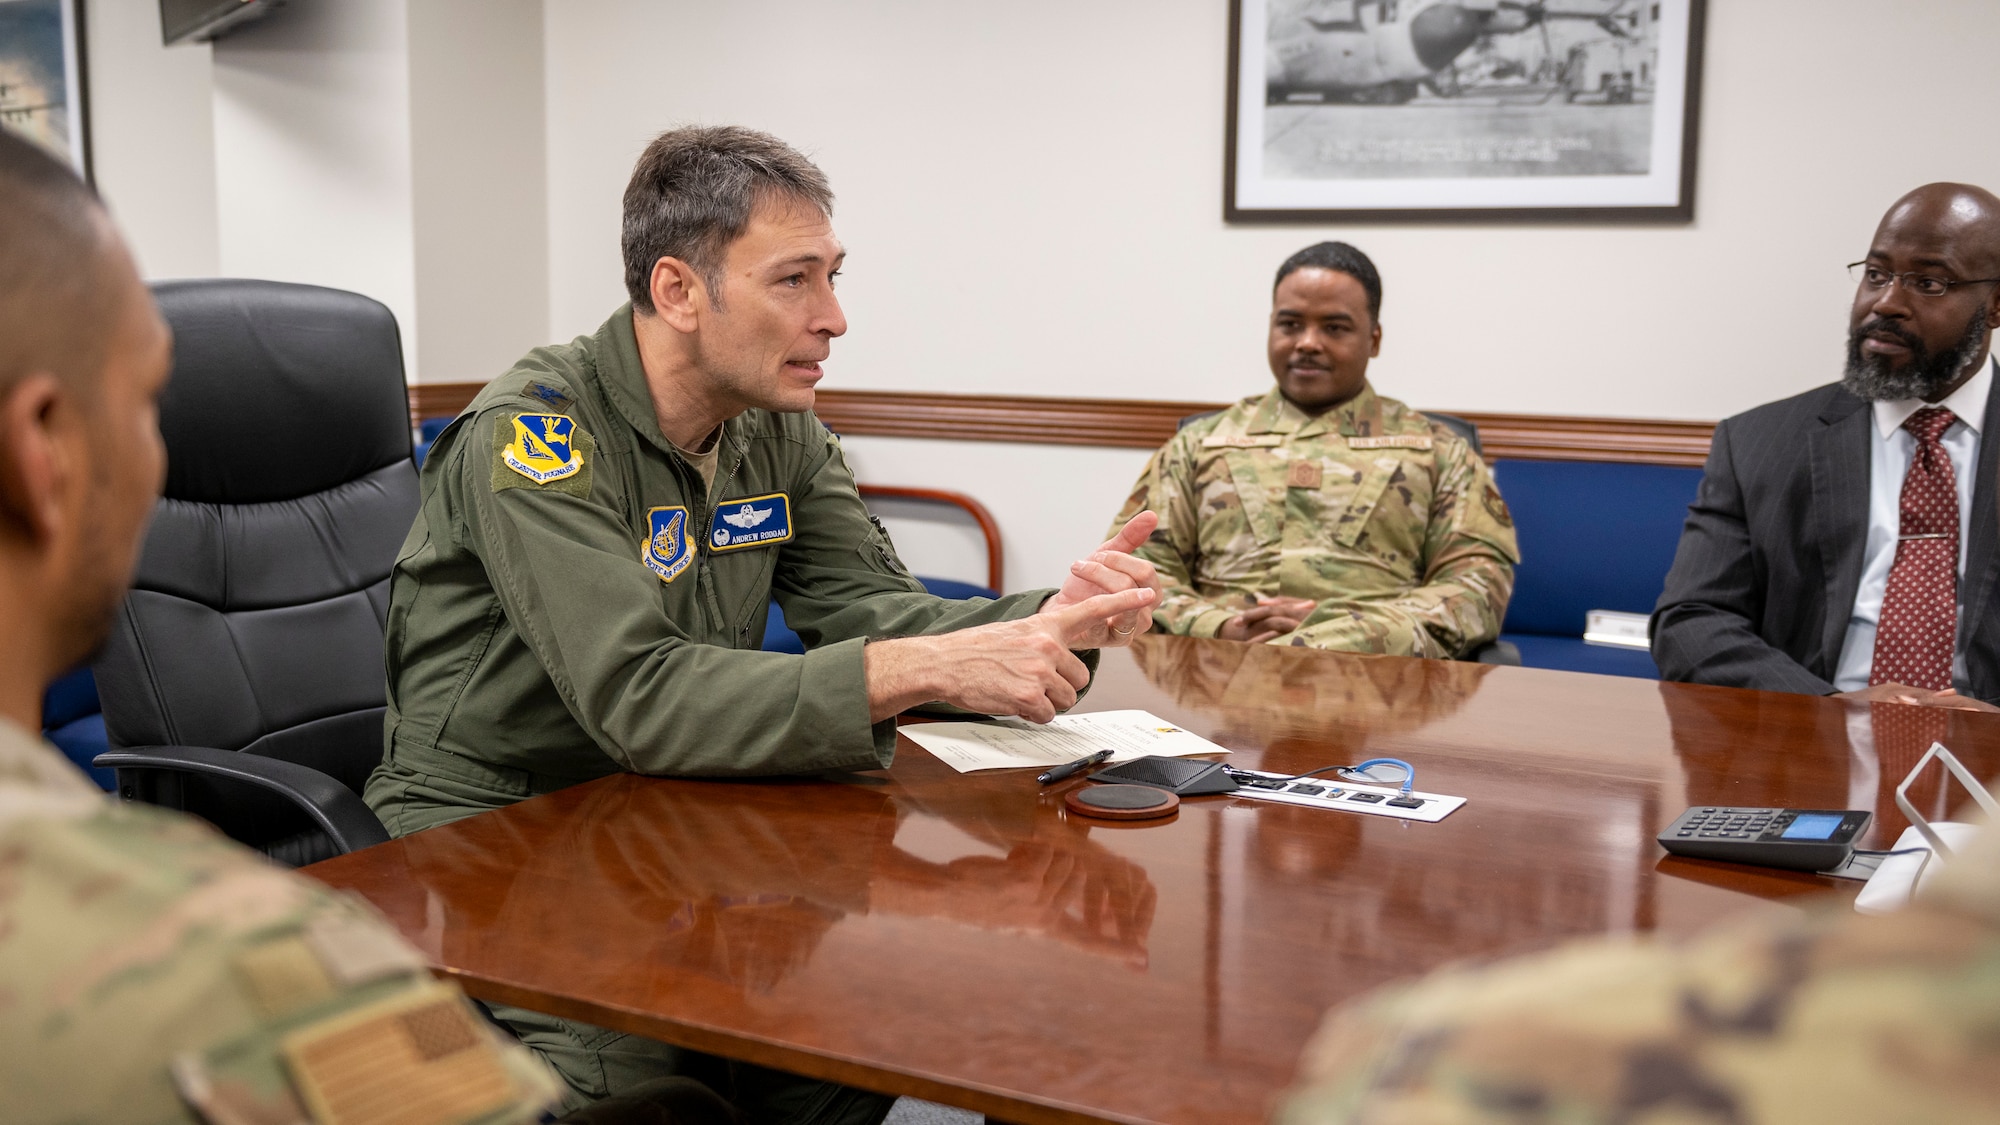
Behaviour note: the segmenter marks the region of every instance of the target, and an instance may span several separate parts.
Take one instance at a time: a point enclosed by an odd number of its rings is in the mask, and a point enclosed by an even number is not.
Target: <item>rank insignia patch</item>
[[[575,424],[568,416],[552,414],[519,414],[512,419],[513,439],[503,448],[502,459],[508,468],[537,484],[546,485],[575,475],[583,470],[585,462],[581,451],[573,447]]]
[[[742,499],[723,501],[716,506],[710,539],[712,551],[724,551],[769,545],[789,540],[792,536],[789,518],[788,494],[778,493]]]
[[[664,582],[670,583],[688,567],[695,557],[688,529],[688,510],[684,507],[655,507],[648,511],[648,536],[642,551],[642,561]]]

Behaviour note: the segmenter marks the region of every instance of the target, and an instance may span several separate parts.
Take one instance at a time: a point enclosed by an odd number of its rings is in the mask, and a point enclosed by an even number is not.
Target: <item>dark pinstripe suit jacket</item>
[[[1743,413],[1718,425],[1700,486],[1652,621],[1652,651],[1665,679],[1799,693],[1830,693],[1862,569],[1868,516],[1871,412],[1868,403],[1833,384]],[[1961,596],[1964,609],[1958,641],[1969,680],[1959,690],[1988,702],[2000,702],[2000,603],[1993,591],[2000,574],[2000,507],[1995,485],[2000,462],[2000,386],[1994,387],[1983,423]]]

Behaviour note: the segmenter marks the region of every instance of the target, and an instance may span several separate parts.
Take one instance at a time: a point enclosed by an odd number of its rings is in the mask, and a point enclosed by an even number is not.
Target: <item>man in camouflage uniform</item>
[[[1786,920],[1722,929],[1683,949],[1648,940],[1594,940],[1493,967],[1446,970],[1415,985],[1387,989],[1333,1013],[1306,1051],[1300,1087],[1278,1117],[1279,1125],[1560,1122],[1569,1125],[1659,1122],[1723,1125],[1849,1122],[1967,1123],[2000,1121],[2000,832],[1989,826],[1977,842],[1950,860],[1913,906],[1889,916],[1858,915],[1844,905]]]
[[[1400,655],[1455,658],[1498,636],[1519,558],[1511,519],[1485,463],[1458,435],[1392,399],[1378,396],[1366,381],[1367,363],[1379,351],[1381,280],[1367,256],[1345,243],[1321,243],[1294,254],[1277,272],[1268,353],[1277,388],[1187,424],[1153,457],[1120,515],[1120,524],[1146,509],[1159,513],[1159,527],[1136,555],[1155,564],[1168,593],[1153,615],[1157,627],[1176,634]]]
[[[111,803],[54,749],[37,739],[42,686],[100,644],[130,576],[141,531],[163,480],[164,458],[153,404],[169,370],[170,337],[102,207],[66,168],[14,134],[0,131],[0,455],[0,615],[9,625],[9,659],[0,675],[0,1120],[12,1122],[271,1124],[394,1120],[412,1125],[540,1121],[559,1086],[532,1054],[503,1039],[367,907],[266,862],[194,821],[158,810]]]

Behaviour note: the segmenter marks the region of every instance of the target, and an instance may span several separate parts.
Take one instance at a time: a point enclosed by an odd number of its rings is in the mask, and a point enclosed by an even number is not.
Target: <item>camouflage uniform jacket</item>
[[[1567,1125],[1658,1122],[1763,1125],[1781,1122],[2000,1123],[2000,831],[1990,827],[1930,883],[1916,905],[1888,916],[1859,915],[1846,905],[1714,932],[1686,948],[1648,940],[1590,941],[1489,968],[1461,968],[1367,997],[1332,1014],[1306,1052],[1300,1088],[1277,1118],[1279,1125],[1561,1122]]]
[[[523,1047],[502,1041],[455,988],[432,980],[421,958],[364,905],[268,863],[193,820],[146,807],[113,804],[55,751],[0,720],[0,1117],[10,1122],[281,1124],[385,1119],[393,1106],[398,1122],[534,1122],[555,1099],[554,1077]]]
[[[1184,427],[1154,456],[1113,526],[1148,507],[1162,518],[1154,537],[1137,552],[1157,566],[1168,595],[1154,613],[1156,626],[1171,633],[1210,637],[1262,595],[1311,598],[1320,604],[1299,629],[1270,642],[1360,652],[1439,657],[1457,656],[1498,635],[1519,557],[1510,515],[1483,460],[1457,435],[1366,385],[1356,398],[1316,417],[1304,414],[1275,389]]]

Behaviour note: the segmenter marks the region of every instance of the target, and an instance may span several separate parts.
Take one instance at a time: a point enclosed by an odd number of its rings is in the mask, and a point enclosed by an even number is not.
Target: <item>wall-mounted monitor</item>
[[[284,0],[160,0],[161,22],[163,41],[167,46],[183,42],[213,40],[241,24],[260,17],[282,4]]]

